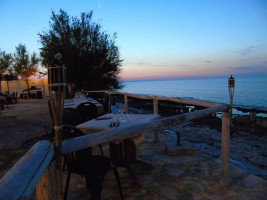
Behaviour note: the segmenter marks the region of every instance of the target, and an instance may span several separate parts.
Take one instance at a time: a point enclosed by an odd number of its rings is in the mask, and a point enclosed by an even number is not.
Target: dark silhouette
[[[28,81],[29,77],[36,74],[38,70],[37,67],[38,67],[39,59],[34,51],[30,56],[29,52],[27,52],[26,46],[22,44],[18,44],[20,45],[16,46],[16,52],[14,55],[14,65],[13,65],[15,73],[17,76],[21,76],[22,79],[24,79],[27,85],[27,89],[29,89],[29,85]]]
[[[62,62],[66,65],[67,82],[72,88],[75,91],[98,89],[107,89],[110,84],[114,88],[121,88],[118,76],[122,62],[119,57],[119,52],[118,48],[115,44],[116,34],[112,36],[101,30],[101,26],[98,22],[93,22],[92,18],[93,12],[87,13],[81,13],[80,19],[76,17],[70,18],[66,12],[60,9],[59,14],[52,12],[52,15],[50,23],[50,30],[39,33],[40,39],[42,46],[40,56],[41,54],[43,65],[51,65],[55,54],[58,52],[62,52]]]
[[[13,59],[12,55],[0,50],[0,93],[1,91],[1,81],[4,77],[12,65]]]

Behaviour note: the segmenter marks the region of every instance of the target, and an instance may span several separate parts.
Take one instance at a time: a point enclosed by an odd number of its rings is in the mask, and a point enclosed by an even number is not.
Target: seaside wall
[[[13,81],[8,81],[8,84],[7,86],[7,81],[1,81],[1,92],[4,93],[8,91],[8,86],[9,84],[9,93],[18,92],[18,98],[20,98],[20,94],[24,93],[23,92],[23,90],[27,89],[27,85],[25,81],[26,80],[11,80]],[[44,78],[42,79],[30,79],[29,82],[29,87],[34,86],[37,88],[41,88],[43,92],[43,97],[49,96],[48,87],[48,79],[44,79]]]

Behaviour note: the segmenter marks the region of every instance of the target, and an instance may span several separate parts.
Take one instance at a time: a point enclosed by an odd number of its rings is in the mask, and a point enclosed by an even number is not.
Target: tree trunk
[[[8,94],[9,92],[9,81],[7,81],[7,82]]]
[[[25,79],[25,80],[27,87],[28,91],[27,89],[28,97],[29,99],[29,84],[28,79]]]

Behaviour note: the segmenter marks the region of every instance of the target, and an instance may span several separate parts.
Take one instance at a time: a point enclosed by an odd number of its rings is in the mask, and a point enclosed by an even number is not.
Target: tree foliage
[[[50,24],[50,30],[39,33],[40,41],[42,45],[40,54],[42,58],[43,65],[51,65],[55,54],[59,52],[63,55],[62,60],[66,67],[67,75],[67,82],[78,90],[105,89],[110,85],[114,88],[120,88],[118,75],[122,61],[119,57],[119,52],[118,48],[115,44],[116,34],[112,36],[101,30],[102,28],[100,24],[92,20],[93,13],[81,13],[80,18],[74,17],[70,18],[66,12],[60,9],[59,14],[52,12]]]
[[[26,46],[22,44],[18,44],[20,45],[16,46],[16,52],[14,55],[14,65],[13,65],[15,73],[17,76],[21,76],[21,78],[25,80],[28,87],[29,88],[28,80],[31,76],[36,74],[38,70],[38,67],[39,59],[36,54],[36,53],[29,54],[29,52],[27,52]]]
[[[6,51],[1,51],[0,49],[0,79],[1,81],[3,77],[10,67],[12,66],[13,58],[11,54],[4,52]]]

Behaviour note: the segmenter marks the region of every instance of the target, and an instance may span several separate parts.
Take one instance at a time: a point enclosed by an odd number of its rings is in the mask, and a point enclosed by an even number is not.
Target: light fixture
[[[228,80],[228,87],[230,99],[230,108],[231,106],[230,111],[230,125],[232,125],[232,114],[233,98],[234,94],[235,80],[232,75],[231,76]]]
[[[62,199],[62,173],[61,156],[57,153],[61,153],[62,143],[62,117],[64,105],[65,96],[66,78],[66,69],[64,65],[62,63],[62,55],[59,53],[57,53],[54,58],[53,65],[48,67],[48,84],[50,99],[50,103],[53,120],[54,124],[55,136],[55,144],[56,172],[56,177],[57,195],[57,199]]]

